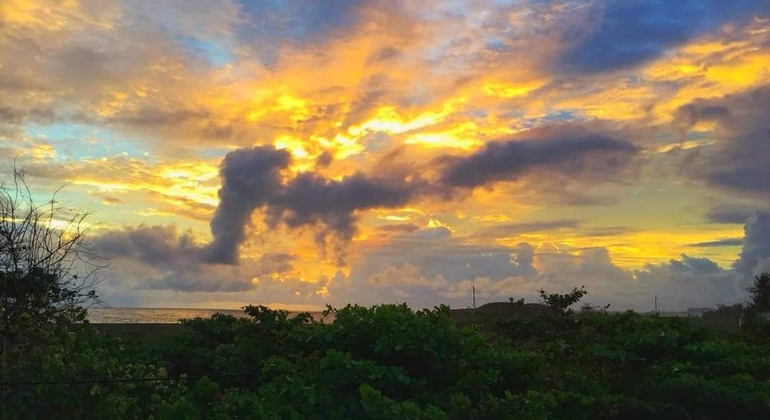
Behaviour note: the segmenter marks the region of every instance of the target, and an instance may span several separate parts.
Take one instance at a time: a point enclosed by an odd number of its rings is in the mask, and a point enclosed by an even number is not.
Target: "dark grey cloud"
[[[644,269],[635,271],[633,281],[624,282],[623,286],[634,290],[639,303],[649,302],[647,307],[652,310],[653,297],[657,297],[661,310],[681,310],[691,307],[714,307],[718,303],[733,303],[741,300],[743,292],[735,272],[731,270],[722,269],[714,262],[706,258],[697,258],[683,254],[680,260],[671,259],[669,263],[653,264],[647,264]]]
[[[245,229],[254,210],[264,208],[265,221],[271,229],[283,224],[291,229],[306,227],[316,228],[316,241],[325,248],[328,242],[333,242],[335,254],[341,257],[347,244],[356,232],[357,212],[374,208],[390,208],[402,206],[410,202],[417,194],[419,184],[385,176],[368,176],[362,173],[357,173],[339,180],[328,179],[316,173],[310,172],[302,173],[286,181],[282,180],[282,172],[291,163],[288,152],[270,147],[258,147],[237,150],[228,154],[221,164],[222,187],[219,192],[220,203],[211,222],[211,228],[214,239],[209,248],[210,261],[234,265],[238,259],[238,248],[245,238]]]
[[[175,109],[171,110],[148,107],[145,107],[133,113],[121,115],[105,119],[104,122],[108,124],[119,124],[127,126],[140,128],[149,127],[160,127],[177,125],[192,121],[203,121],[207,120],[211,117],[211,113],[207,110],[203,109],[191,110],[193,109]]]
[[[190,231],[179,232],[174,226],[156,226],[141,225],[120,230],[112,230],[101,233],[94,237],[90,246],[95,253],[108,259],[110,264],[106,277],[111,278],[132,278],[136,283],[136,289],[165,290],[174,290],[192,292],[232,292],[249,290],[253,288],[248,276],[241,276],[226,267],[205,265],[203,257],[205,249],[196,243]]]
[[[220,201],[210,223],[213,241],[208,248],[210,261],[234,265],[238,260],[238,248],[245,239],[245,230],[255,209],[265,205],[281,189],[281,171],[289,166],[290,156],[286,150],[277,150],[272,147],[257,147],[248,149],[241,149],[228,153],[221,163],[220,173],[222,185],[218,193]]]
[[[671,260],[670,265],[673,271],[678,272],[691,272],[694,274],[711,274],[718,273],[723,270],[714,262],[707,258],[703,258],[691,257],[685,254],[681,255],[682,260]]]
[[[282,274],[291,271],[293,267],[292,262],[296,260],[296,256],[285,253],[265,253],[256,261],[257,271],[254,275],[259,276],[274,274]]]
[[[744,241],[742,238],[726,238],[713,241],[702,242],[689,244],[686,246],[690,247],[705,248],[714,247],[737,246],[743,245]]]
[[[151,290],[171,290],[185,292],[201,292],[205,293],[226,292],[244,292],[254,289],[254,286],[248,278],[238,279],[227,272],[204,271],[204,272],[189,270],[177,272],[169,273],[159,277],[149,278],[143,282],[141,288]]]
[[[749,276],[754,274],[759,269],[770,268],[767,263],[770,259],[770,212],[766,211],[756,212],[756,213],[746,221],[744,228],[744,242],[742,251],[738,260],[734,262],[733,266],[735,270]]]
[[[397,208],[426,197],[445,199],[455,196],[455,190],[489,186],[497,182],[516,179],[536,169],[559,171],[573,179],[585,178],[606,180],[608,174],[614,174],[624,168],[639,149],[628,142],[596,135],[494,142],[466,157],[448,156],[438,158],[440,175],[437,181],[426,178],[412,165],[399,163],[400,150],[388,154],[376,166],[372,175],[358,172],[338,180],[328,178],[316,172],[303,172],[292,177],[286,170],[292,162],[289,153],[270,146],[236,150],[228,154],[221,163],[222,186],[219,192],[220,203],[210,224],[214,240],[209,248],[209,262],[235,264],[238,260],[238,249],[245,239],[245,230],[254,211],[261,209],[268,228],[285,226],[291,229],[310,228],[314,230],[316,241],[322,250],[331,249],[341,265],[346,248],[356,232],[359,212],[377,208]],[[544,225],[517,228],[556,228]],[[576,221],[567,221],[571,225],[576,225]]]
[[[98,254],[108,258],[126,258],[152,266],[161,266],[166,265],[176,267],[181,267],[201,256],[201,249],[195,242],[191,232],[187,231],[180,233],[172,226],[156,226],[141,225],[134,227],[129,227],[123,230],[110,230],[96,236],[91,245]]]
[[[416,231],[420,229],[419,226],[412,223],[403,223],[399,224],[390,224],[377,227],[378,230],[386,232],[408,233]]]
[[[334,159],[333,153],[331,153],[331,152],[327,150],[322,153],[317,157],[316,162],[317,166],[324,168],[330,166]]]
[[[403,52],[397,48],[390,46],[379,49],[372,53],[367,59],[367,64],[375,64],[389,61],[400,56]]]
[[[579,227],[581,221],[576,219],[564,219],[562,220],[525,222],[520,223],[500,224],[479,230],[472,236],[489,238],[514,237],[522,234],[549,231],[561,229],[575,229]]]
[[[770,117],[770,85],[750,91],[714,99],[699,99],[679,109],[677,113],[677,120],[687,127],[701,121],[709,121],[717,123],[717,129],[713,135],[717,141],[715,145],[699,148],[687,155],[683,163],[688,174],[695,179],[704,180],[709,184],[732,192],[766,198],[770,195]]]
[[[711,223],[728,224],[744,224],[746,220],[754,214],[755,210],[753,207],[729,205],[721,205],[710,208],[706,214],[706,220]]]
[[[286,184],[268,205],[265,219],[272,228],[282,223],[291,228],[314,226],[321,226],[316,238],[323,245],[330,234],[346,243],[351,240],[356,231],[357,211],[378,208],[393,208],[407,205],[418,193],[419,185],[396,179],[394,180],[357,173],[339,180],[330,180],[313,173],[302,173]]]
[[[594,15],[599,20],[597,28],[591,33],[586,35],[570,33],[571,37],[578,36],[578,41],[559,58],[558,63],[559,68],[578,73],[591,73],[624,68],[639,64],[660,56],[668,49],[716,28],[725,23],[730,22],[740,25],[754,16],[763,17],[770,15],[770,0],[735,0],[731,1],[687,0],[670,1],[666,0],[606,0],[594,4]]]
[[[442,182],[452,188],[460,187],[471,188],[489,185],[498,181],[509,181],[517,179],[537,168],[545,168],[578,177],[589,175],[605,175],[626,167],[631,156],[638,152],[639,148],[628,142],[600,135],[584,135],[586,136],[519,140],[503,142],[489,142],[481,149],[466,157],[441,157],[436,161],[444,167],[442,175]]]
[[[605,227],[599,227],[591,228],[585,231],[581,232],[582,235],[590,237],[602,237],[617,236],[635,232],[638,230],[636,229],[623,226],[607,226]]]

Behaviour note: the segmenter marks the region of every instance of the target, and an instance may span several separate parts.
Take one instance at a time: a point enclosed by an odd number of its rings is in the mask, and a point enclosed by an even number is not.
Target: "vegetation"
[[[23,172],[14,168],[9,182],[0,186],[0,337],[3,347],[10,345],[19,346],[14,341],[19,335],[19,330],[27,330],[48,322],[69,323],[82,321],[90,304],[97,301],[95,289],[95,275],[99,268],[97,257],[88,251],[85,223],[88,213],[70,211],[56,202],[56,194],[50,199],[41,204],[37,203],[25,181]]]
[[[765,273],[756,276],[752,287],[748,288],[751,298],[751,300],[743,312],[743,316],[741,320],[744,329],[751,332],[751,337],[755,340],[766,340],[770,335],[770,274]]]
[[[5,393],[4,418],[195,419],[690,419],[769,418],[770,409],[770,343],[736,337],[727,339],[691,320],[625,313],[549,311],[529,318],[489,318],[491,333],[472,326],[458,327],[446,305],[416,312],[405,305],[382,305],[369,308],[351,305],[339,309],[329,308],[335,319],[330,323],[313,322],[309,314],[294,315],[260,306],[246,307],[247,319],[223,315],[182,321],[185,333],[152,341],[133,342],[96,332],[86,323],[67,326],[48,324],[37,327],[47,340],[20,358],[14,357],[5,381],[15,384]],[[551,299],[561,309],[563,298]]]

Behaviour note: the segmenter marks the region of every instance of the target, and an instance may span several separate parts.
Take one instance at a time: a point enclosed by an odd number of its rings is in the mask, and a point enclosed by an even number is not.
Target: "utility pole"
[[[476,302],[475,285],[473,285],[472,288],[473,304],[473,308],[476,309]]]
[[[656,296],[654,297],[655,307],[655,313],[658,314],[659,314],[658,307],[658,297]]]

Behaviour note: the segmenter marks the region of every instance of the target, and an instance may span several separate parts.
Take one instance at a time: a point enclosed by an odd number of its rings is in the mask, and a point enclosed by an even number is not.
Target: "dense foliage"
[[[46,345],[28,347],[25,354],[10,353],[4,381],[23,384],[4,388],[2,411],[3,418],[194,419],[679,419],[770,418],[770,345],[733,336],[729,340],[690,320],[625,313],[546,311],[536,316],[487,318],[484,332],[474,326],[458,327],[447,306],[415,312],[404,305],[384,305],[368,308],[354,305],[335,310],[333,323],[314,323],[308,314],[296,316],[262,307],[246,307],[247,319],[218,314],[208,319],[185,320],[180,335],[146,341],[131,341],[96,332],[88,325],[63,326],[51,324],[42,329]],[[62,383],[29,384],[38,381]]]

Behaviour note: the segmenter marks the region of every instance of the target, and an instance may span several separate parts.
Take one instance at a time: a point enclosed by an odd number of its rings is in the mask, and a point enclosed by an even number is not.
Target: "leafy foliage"
[[[539,294],[543,302],[551,308],[555,313],[564,315],[572,313],[570,307],[580,301],[587,293],[585,287],[581,286],[580,290],[576,287],[568,294],[549,293],[544,290],[540,290]]]
[[[354,305],[334,310],[335,320],[329,324],[312,323],[307,313],[295,317],[263,307],[247,307],[248,319],[217,314],[211,318],[184,321],[186,334],[141,348],[93,331],[88,325],[75,330],[50,327],[59,340],[59,348],[41,348],[36,354],[17,359],[17,379],[114,378],[145,378],[207,373],[213,377],[191,381],[125,382],[74,386],[42,385],[23,390],[5,410],[31,418],[45,418],[53,413],[71,418],[360,419],[653,419],[720,419],[732,414],[741,418],[765,418],[770,412],[770,361],[766,347],[722,339],[714,333],[687,320],[644,316],[632,313],[614,314],[592,312],[566,317],[560,314],[498,322],[495,337],[469,327],[456,327],[446,306],[416,312],[403,305],[384,305],[367,308]]]
[[[770,274],[764,273],[755,277],[753,286],[748,289],[752,299],[748,309],[757,312],[770,312]]]
[[[36,202],[24,179],[24,173],[13,167],[13,174],[9,182],[0,184],[0,343],[3,349],[20,346],[27,342],[39,340],[44,334],[38,334],[38,329],[51,322],[62,324],[82,321],[85,317],[85,307],[97,300],[94,284],[94,276],[99,267],[96,263],[98,257],[88,251],[84,225],[89,213],[75,212],[63,208],[57,203],[55,194],[50,200],[42,204]]]
[[[330,323],[315,323],[308,314],[295,315],[261,306],[245,307],[246,319],[217,314],[208,319],[184,320],[184,333],[152,342],[131,342],[96,332],[88,325],[68,326],[51,324],[46,330],[48,345],[27,354],[12,354],[13,372],[11,381],[114,379],[120,382],[22,386],[13,389],[13,400],[3,406],[5,418],[250,419],[456,419],[577,420],[770,418],[770,347],[752,342],[739,335],[726,337],[688,319],[595,311],[570,313],[568,304],[577,294],[550,300],[560,310],[523,317],[485,319],[485,328],[456,326],[448,306],[416,311],[402,305],[328,307],[335,320]]]

